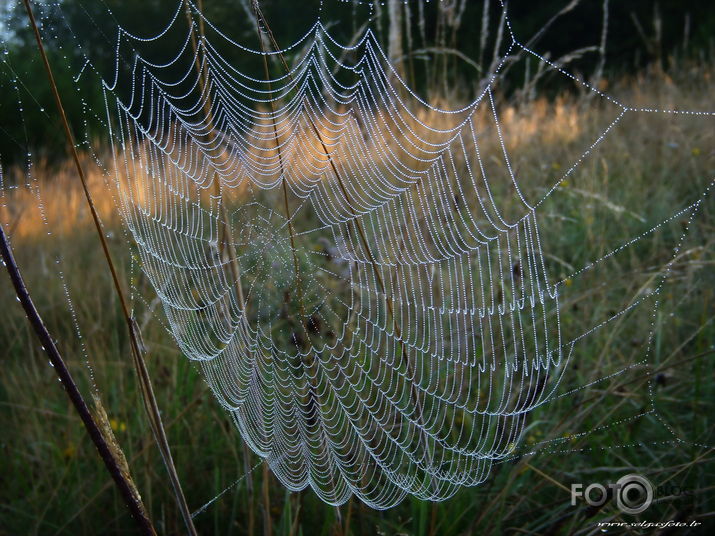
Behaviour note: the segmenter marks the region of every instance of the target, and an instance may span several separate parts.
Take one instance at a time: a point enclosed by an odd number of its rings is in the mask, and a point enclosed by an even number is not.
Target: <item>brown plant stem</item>
[[[0,225],[0,255],[9,274],[19,300],[37,337],[64,387],[67,395],[77,411],[90,437],[137,524],[142,534],[155,536],[156,534],[139,494],[129,474],[122,470],[119,461],[102,434],[55,344],[34,304],[17,265],[3,227]]]
[[[221,238],[219,242],[219,252],[222,256],[227,251],[229,259],[229,268],[235,283],[237,298],[245,320],[247,312],[242,286],[240,268],[238,264],[236,251],[230,227],[228,223],[229,219],[228,212],[223,197],[219,175],[214,171],[213,182],[215,195],[219,198],[221,214],[220,225]],[[206,95],[203,106],[204,113],[208,127],[206,139],[210,145],[216,140],[211,115],[212,101],[208,84],[208,74],[202,66],[199,57],[199,44],[193,29],[193,21],[189,2],[185,0],[185,10],[187,21],[191,29],[191,44],[195,57],[195,68],[197,72],[200,91]],[[203,40],[205,33],[203,19],[199,19],[198,28],[199,35]],[[203,10],[203,0],[198,0],[198,9]],[[220,156],[213,149],[212,156]]]
[[[385,285],[376,260],[373,254],[354,205],[335,162],[312,117],[308,115],[308,119],[336,178],[342,193],[346,200],[350,212],[353,216],[353,223],[359,235],[361,242],[372,268],[379,287],[386,300],[386,305],[393,324],[393,330],[399,342],[402,352],[401,356],[405,365],[406,373],[409,378],[414,378],[415,375],[412,364],[409,358],[409,354],[402,338],[401,330],[394,313],[392,299],[387,295]],[[252,0],[253,7],[259,26],[261,22],[275,52],[277,53],[283,67],[290,80],[293,78],[284,56],[279,47],[267,21],[260,8],[258,0]],[[415,412],[418,422],[424,426],[421,399],[415,385],[410,381],[410,394],[415,403]],[[432,455],[428,445],[426,445],[427,456],[431,463]],[[262,51],[264,45],[261,40]],[[423,441],[421,434],[419,441]]]
[[[344,536],[350,536],[351,521],[353,506],[353,499],[351,496],[348,500],[347,512],[346,514],[345,523],[343,528],[343,532]]]
[[[270,492],[270,474],[268,469],[268,465],[264,462],[263,467],[262,486],[263,502],[264,524],[264,536],[272,536],[273,532],[272,527],[272,521],[270,509],[271,509]]]
[[[282,178],[281,180],[284,200],[284,210],[285,210],[293,259],[300,313],[303,319],[306,317],[302,293],[302,285],[299,262],[296,252],[295,232],[293,227],[288,198],[288,193],[281,147],[278,137],[276,122],[272,120],[272,125],[279,163],[279,167]],[[273,100],[273,95],[267,56],[261,30],[260,21],[263,20],[257,0],[253,0],[252,5],[256,21],[256,26],[258,37],[263,59],[264,77],[268,88],[271,111],[274,115],[275,111]]]
[[[221,211],[220,226],[219,254],[222,258],[226,252],[229,260],[228,266],[235,285],[237,299],[245,322],[247,318],[247,304],[243,293],[240,267],[238,263],[237,254],[229,224],[229,216],[224,199],[218,174],[214,172],[213,183],[215,195],[219,198]],[[203,108],[208,127],[207,142],[212,144],[216,138],[213,128],[211,116],[212,101],[208,86],[208,74],[202,66],[199,56],[200,50],[194,27],[190,4],[184,0],[186,20],[191,30],[191,44],[195,59],[194,63],[197,74],[200,91],[206,95]],[[243,440],[242,447],[244,459],[244,465],[247,477],[248,513],[247,531],[249,535],[253,535],[255,526],[255,507],[253,481],[249,466],[250,452],[247,443]],[[205,27],[203,19],[199,17],[198,24],[198,34],[202,40],[205,36]],[[203,0],[197,0],[197,7],[199,11],[203,11]]]
[[[90,192],[60,95],[44,47],[29,0],[23,0],[48,80],[62,124],[67,143],[81,183],[113,282],[129,332],[133,360],[141,388],[142,396],[152,430],[158,445],[162,458],[167,469],[177,502],[188,531],[192,536],[197,534],[190,513],[174,464],[144,358],[144,349],[136,323],[132,317],[125,297],[102,229],[102,225]]]
[[[312,342],[303,322],[307,316],[304,303],[300,265],[297,253],[295,235],[289,204],[287,181],[285,174],[282,152],[276,124],[274,119],[272,125],[281,178],[285,213],[288,226],[290,242],[296,280],[296,287],[300,318],[299,319],[300,329],[305,331],[306,339],[312,348]],[[275,115],[272,87],[268,62],[260,23],[261,19],[260,10],[257,0],[251,0],[255,18],[257,34],[261,50],[263,54],[263,63],[265,80],[268,88],[271,113]],[[311,391],[307,400],[303,396],[302,401],[314,411],[315,406],[311,404],[313,397],[319,398],[317,386],[315,382],[317,371],[311,350],[301,361],[315,374],[309,380]],[[270,505],[270,496],[264,487],[264,504],[266,511]],[[268,466],[264,464],[264,483],[268,476]],[[269,536],[271,528],[269,513],[266,520]]]
[[[244,440],[242,445],[244,457],[244,471],[246,475],[246,486],[248,498],[248,508],[249,506],[247,533],[252,536],[254,533],[255,522],[254,505],[254,497],[253,476],[249,463],[250,451],[245,441]]]

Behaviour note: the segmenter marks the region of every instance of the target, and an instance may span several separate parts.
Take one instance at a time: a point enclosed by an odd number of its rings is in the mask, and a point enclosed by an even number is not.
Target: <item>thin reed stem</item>
[[[137,324],[132,317],[117,274],[94,202],[90,192],[60,95],[44,47],[29,0],[23,0],[48,80],[62,124],[65,135],[92,217],[114,285],[129,332],[133,360],[141,388],[142,396],[153,433],[168,473],[181,512],[188,531],[192,536],[197,534],[190,513],[173,461],[144,357],[144,347],[141,343]]]
[[[287,181],[285,174],[282,152],[278,137],[277,126],[274,119],[272,124],[281,177],[284,205],[290,242],[296,280],[296,287],[301,318],[306,318],[306,314],[302,289],[302,283],[299,260],[297,254],[295,234],[289,205]],[[270,77],[269,67],[260,22],[262,20],[257,0],[252,3],[256,23],[256,27],[260,46],[262,53],[265,81],[268,87],[269,103],[272,115],[275,115],[275,109],[273,99],[273,92]],[[306,332],[306,339],[310,342],[310,338]],[[304,331],[306,326],[303,326],[301,320],[301,326]],[[312,365],[312,355],[309,360]]]
[[[219,201],[221,210],[220,227],[219,254],[223,255],[226,251],[229,259],[229,269],[235,282],[237,299],[245,321],[247,312],[246,307],[246,302],[243,292],[241,280],[241,273],[237,258],[237,255],[229,222],[229,216],[223,194],[219,175],[214,171],[213,180],[214,192]],[[209,146],[212,146],[216,139],[212,118],[212,102],[208,80],[208,72],[202,66],[199,55],[201,50],[194,29],[194,25],[189,2],[185,0],[184,2],[187,21],[191,30],[191,44],[195,58],[194,63],[198,77],[199,89],[205,96],[203,107],[204,114],[208,128],[205,136]],[[198,27],[199,36],[203,42],[205,35],[203,19],[199,18]],[[212,148],[212,156],[217,157],[222,155]],[[203,4],[202,0],[198,0],[198,9],[203,10]]]
[[[272,527],[271,511],[270,491],[269,487],[270,483],[270,476],[267,464],[264,463],[263,467],[262,484],[263,503],[264,525],[264,536],[272,536],[273,532]]]
[[[392,299],[387,295],[385,285],[376,259],[373,254],[357,212],[336,164],[320,132],[311,116],[307,115],[312,128],[326,156],[353,217],[353,221],[381,292],[385,297],[387,309],[392,321],[395,335],[401,348],[401,359],[405,366],[407,378],[411,380],[415,375],[407,348],[403,341],[400,327],[395,316]],[[253,8],[255,12],[258,24],[262,23],[268,37],[274,50],[277,54],[289,79],[294,80],[290,69],[267,21],[260,8],[258,0],[253,0]],[[414,384],[409,380],[411,397],[414,401],[416,418],[420,424],[424,424],[421,398]],[[431,466],[432,454],[427,443],[426,448],[427,457]],[[420,436],[420,441],[423,441],[423,436]],[[266,58],[261,40],[262,49]]]

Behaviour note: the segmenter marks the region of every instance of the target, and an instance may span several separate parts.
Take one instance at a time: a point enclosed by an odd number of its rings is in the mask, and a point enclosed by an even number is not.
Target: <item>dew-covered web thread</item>
[[[172,334],[184,355],[198,364],[220,404],[231,413],[243,439],[260,457],[269,459],[272,471],[291,491],[311,486],[326,503],[342,504],[353,494],[375,508],[391,507],[408,495],[438,501],[485,480],[493,463],[510,458],[532,410],[563,394],[557,388],[578,340],[601,326],[569,340],[562,339],[560,303],[564,280],[548,271],[539,228],[542,203],[626,114],[659,112],[631,109],[579,81],[586,89],[613,107],[613,120],[544,196],[533,200],[523,193],[519,175],[512,169],[495,99],[501,67],[517,53],[569,75],[520,43],[510,32],[492,72],[478,98],[462,109],[444,111],[425,102],[402,81],[370,29],[351,47],[338,43],[320,21],[284,52],[302,51],[288,72],[265,79],[247,75],[220,52],[231,46],[250,56],[264,54],[231,40],[189,3],[192,19],[206,25],[210,37],[188,29],[173,61],[158,65],[135,55],[129,94],[119,91],[119,52],[133,43],[163,39],[170,28],[186,23],[181,5],[166,31],[150,40],[119,31],[115,80],[103,84],[117,205],[139,253],[141,268],[159,297]],[[678,214],[696,211],[700,200]]]

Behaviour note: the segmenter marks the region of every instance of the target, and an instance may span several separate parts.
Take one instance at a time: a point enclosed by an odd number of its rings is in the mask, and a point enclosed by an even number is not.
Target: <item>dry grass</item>
[[[641,361],[651,323],[656,323],[648,367],[636,366],[534,412],[514,459],[497,465],[485,486],[465,490],[435,509],[434,527],[438,534],[501,534],[514,527],[541,534],[585,533],[598,520],[622,518],[611,502],[599,511],[570,506],[567,489],[571,482],[605,482],[630,472],[642,472],[658,486],[676,485],[689,493],[666,497],[641,518],[656,521],[697,516],[713,511],[713,452],[700,444],[714,445],[712,415],[715,329],[713,262],[713,202],[708,200],[691,226],[662,293],[662,303],[655,317],[647,311],[621,317],[586,340],[561,389],[580,387]],[[576,278],[571,274],[661,222],[699,197],[715,176],[713,117],[628,112],[604,141],[570,174],[569,168],[614,118],[614,108],[598,99],[566,96],[500,108],[500,118],[513,165],[528,195],[537,200],[559,183],[543,206],[540,224],[552,275],[568,279],[563,319],[565,337],[574,336],[627,306],[631,297],[651,291],[672,260],[672,249],[687,224],[687,214],[674,219],[629,248]],[[41,162],[33,166],[28,187],[5,188],[1,217],[11,235],[20,265],[46,322],[86,390],[96,381],[116,435],[126,452],[138,486],[161,532],[180,533],[182,523],[142,412],[123,325],[78,183],[68,162],[57,168]],[[0,534],[62,534],[131,532],[130,520],[29,329],[7,283],[0,286],[0,343],[3,371],[0,387],[2,454],[0,497]],[[178,469],[191,506],[197,508],[256,465],[257,458],[245,459],[238,434],[225,413],[218,407],[196,369],[180,355],[158,316],[147,316],[143,334],[151,354],[150,367]],[[249,504],[259,505],[262,480],[269,477],[270,514],[276,534],[339,533],[348,526],[353,534],[429,532],[432,505],[410,500],[382,515],[353,502],[337,511],[318,502],[310,491],[291,496],[271,478],[257,469],[196,518],[200,533],[244,534]],[[701,67],[679,73],[676,79],[646,74],[609,88],[626,106],[713,111],[711,71]],[[131,250],[115,216],[114,203],[100,171],[86,158],[90,184],[127,281]],[[153,295],[142,277],[136,283],[136,313],[143,319]],[[493,177],[506,172],[494,145],[484,153]],[[5,186],[29,182],[21,171],[5,172]],[[653,396],[660,418],[645,413]],[[78,340],[73,314],[83,335]]]

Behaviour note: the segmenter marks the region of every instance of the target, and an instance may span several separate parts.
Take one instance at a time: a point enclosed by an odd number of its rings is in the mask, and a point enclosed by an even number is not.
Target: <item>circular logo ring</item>
[[[624,513],[632,515],[638,514],[646,510],[652,504],[654,492],[652,484],[648,479],[640,475],[634,474],[629,474],[620,478],[616,484],[616,502],[619,509]],[[635,494],[636,498],[630,498]]]

